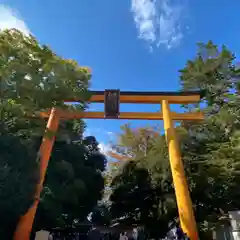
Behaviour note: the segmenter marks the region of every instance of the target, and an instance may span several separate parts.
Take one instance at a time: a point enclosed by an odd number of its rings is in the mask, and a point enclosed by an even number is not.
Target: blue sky
[[[184,67],[187,60],[193,58],[196,52],[196,42],[205,42],[212,39],[216,44],[226,44],[236,55],[240,50],[240,38],[239,17],[240,2],[236,0],[230,2],[223,0],[190,0],[177,1],[171,0],[102,0],[74,0],[68,1],[58,0],[43,0],[39,1],[25,0],[0,0],[0,28],[15,27],[27,32],[31,32],[42,43],[50,45],[55,52],[65,58],[71,58],[76,60],[82,65],[91,67],[93,73],[91,89],[102,90],[110,88],[115,88],[123,90],[150,91],[168,91],[180,89],[178,70]],[[111,133],[118,133],[121,125],[128,121],[106,120],[88,120],[87,134],[94,134],[103,145],[108,143],[114,135]],[[121,111],[157,111],[160,106],[122,106]],[[156,122],[136,121],[131,124],[137,126],[160,124]],[[100,106],[91,106],[98,110]]]

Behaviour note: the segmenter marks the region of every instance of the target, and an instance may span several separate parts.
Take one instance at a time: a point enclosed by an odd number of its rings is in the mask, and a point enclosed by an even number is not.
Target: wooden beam
[[[120,103],[129,103],[150,104],[160,104],[162,100],[166,100],[171,104],[187,104],[192,103],[199,102],[201,98],[201,92],[197,91],[183,92],[184,91],[176,92],[133,92],[121,91],[120,94]],[[91,97],[89,101],[89,102],[94,103],[104,103],[104,91],[91,91],[92,96]],[[66,102],[75,102],[82,101],[79,99],[70,99],[65,101]]]
[[[159,112],[121,112],[118,119],[121,120],[125,119],[134,120],[162,120],[163,118],[163,114]],[[79,118],[86,119],[105,119],[104,112],[76,112],[59,110],[60,118],[63,119],[81,119]],[[174,120],[203,120],[204,118],[203,113],[199,112],[193,113],[181,113],[171,112],[172,118]],[[47,118],[49,117],[49,113],[47,112],[41,112],[40,115],[43,118]]]

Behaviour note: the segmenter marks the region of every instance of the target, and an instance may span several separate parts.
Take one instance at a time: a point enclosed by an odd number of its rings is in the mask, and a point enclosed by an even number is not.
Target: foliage
[[[168,228],[167,224],[169,219],[172,219],[176,214],[176,208],[175,203],[173,200],[173,191],[171,182],[171,178],[169,170],[168,155],[166,149],[165,139],[159,134],[158,129],[152,128],[147,128],[131,129],[130,125],[126,125],[122,127],[123,133],[119,137],[119,143],[113,148],[119,152],[123,152],[125,147],[128,156],[133,156],[133,160],[122,165],[117,175],[113,178],[112,185],[112,190],[113,192],[110,198],[112,202],[111,211],[113,218],[125,217],[128,223],[136,223],[143,224],[152,237],[163,236],[166,232]]]
[[[19,216],[27,210],[33,200],[36,183],[38,179],[38,169],[37,154],[41,141],[41,137],[45,129],[46,122],[38,117],[38,111],[46,110],[54,106],[63,108],[83,110],[89,97],[88,91],[90,76],[89,69],[80,66],[74,61],[64,59],[58,56],[46,45],[40,45],[33,36],[26,36],[16,29],[0,31],[0,134],[1,182],[0,216],[8,215],[4,220],[6,224],[1,224],[0,231],[6,231],[6,225],[11,226],[11,235]],[[80,190],[85,187],[92,189],[91,196],[84,194],[91,199],[86,200],[87,205],[81,216],[77,211],[77,217],[82,217],[101,195],[102,181],[101,172],[104,167],[105,157],[97,153],[86,150],[86,144],[73,142],[81,138],[84,127],[84,123],[80,120],[61,122],[60,130],[57,136],[58,142],[54,148],[53,165],[49,171],[53,171],[54,176],[64,182],[64,178],[72,183],[57,195],[59,185],[52,180],[47,180],[43,195],[44,203],[44,208],[49,208],[53,202],[51,215],[59,214],[60,208],[56,202],[62,201],[65,193],[72,195],[73,188]],[[76,209],[75,203],[77,198],[74,194],[68,203],[65,195],[64,212],[70,212]],[[64,104],[65,99],[81,99],[80,103],[74,107]],[[89,177],[97,178],[97,187]],[[74,172],[76,166],[82,170],[78,173]],[[54,203],[49,195],[54,194]],[[59,150],[64,157],[58,155]],[[30,116],[36,114],[36,119]],[[71,176],[71,167],[74,171]],[[66,179],[66,171],[69,174]],[[80,172],[84,176],[79,177]],[[75,161],[74,165],[70,161]],[[6,240],[12,238],[8,236]]]
[[[52,227],[62,227],[68,225],[72,225],[74,220],[83,221],[101,198],[104,187],[104,180],[102,174],[102,172],[105,168],[106,161],[105,156],[100,153],[97,144],[95,137],[89,137],[82,141],[73,141],[67,142],[62,140],[55,143],[52,155],[50,160],[42,196],[35,223],[35,229],[48,229]]]
[[[27,36],[15,29],[0,31],[0,87],[1,105],[8,104],[9,100],[13,100],[16,105],[25,113],[33,113],[45,109],[51,108],[52,106],[65,107],[64,100],[71,99],[82,99],[80,107],[84,107],[83,103],[88,99],[89,95],[87,91],[89,84],[90,74],[88,69],[83,67],[79,67],[76,61],[63,59],[55,54],[48,46],[39,44],[33,36]]]
[[[0,126],[1,132],[4,131],[26,138],[33,135],[42,135],[45,129],[45,122],[38,119],[30,119],[29,116],[33,115],[37,115],[38,111],[47,110],[54,106],[63,108],[83,110],[86,102],[90,96],[88,90],[90,77],[91,77],[89,69],[85,67],[80,67],[76,61],[64,59],[58,56],[46,45],[40,45],[36,39],[30,35],[28,36],[15,29],[0,31],[0,115],[1,121]],[[63,101],[71,99],[81,99],[80,103],[71,107],[73,105],[65,105]],[[82,121],[75,120],[75,126],[82,125]]]
[[[11,239],[11,235],[15,228],[15,226],[21,214],[24,214],[34,199],[35,187],[38,179],[37,162],[35,161],[36,157],[36,152],[32,151],[25,145],[21,141],[18,137],[2,134],[4,135],[0,135],[0,215],[2,216],[0,220],[0,231],[1,239]]]
[[[208,221],[208,227],[213,226],[217,221],[220,216],[230,210],[239,209],[240,205],[237,187],[240,182],[239,168],[240,154],[239,143],[240,115],[240,110],[239,103],[240,99],[237,88],[239,80],[239,72],[233,61],[235,57],[224,45],[220,51],[211,41],[207,44],[200,44],[200,51],[194,61],[189,61],[186,66],[181,72],[181,82],[184,90],[189,90],[196,89],[206,91],[203,100],[206,106],[204,109],[206,116],[205,121],[201,123],[184,123],[183,125],[189,134],[183,147],[183,153],[190,184],[192,192],[192,196],[195,200],[198,222]],[[205,194],[200,193],[205,190]]]
[[[101,203],[94,207],[91,216],[91,222],[94,224],[103,226],[104,225],[109,225],[111,223],[111,219],[112,219],[110,211],[109,206],[103,203]]]

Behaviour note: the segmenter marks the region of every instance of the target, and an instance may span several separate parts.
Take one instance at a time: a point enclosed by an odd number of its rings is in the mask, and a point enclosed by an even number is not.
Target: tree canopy
[[[125,217],[127,222],[132,224],[136,223],[143,224],[152,237],[163,237],[168,228],[168,220],[169,220],[176,216],[176,205],[174,201],[174,194],[171,182],[171,178],[168,159],[168,155],[164,137],[159,134],[158,129],[152,128],[147,128],[131,129],[131,125],[127,125],[122,128],[123,132],[119,139],[118,145],[113,148],[121,153],[124,147],[127,154],[133,156],[133,160],[125,163],[119,167],[119,171],[115,175],[112,182],[112,195],[110,196],[112,217],[115,218]]]
[[[34,200],[36,184],[38,180],[39,165],[37,155],[46,124],[45,120],[38,118],[38,111],[47,110],[54,106],[63,108],[85,110],[86,102],[90,96],[88,90],[91,75],[88,68],[79,66],[76,61],[64,59],[57,55],[47,45],[40,45],[33,36],[27,36],[15,29],[0,31],[0,144],[0,170],[1,174],[0,179],[1,192],[0,207],[0,216],[7,216],[1,222],[0,231],[6,235],[0,235],[4,239],[10,239],[20,215],[24,214]],[[83,120],[61,121],[56,142],[50,162],[36,219],[34,229],[54,227],[71,224],[73,219],[83,220],[101,198],[104,183],[102,172],[105,168],[106,161],[105,156],[99,152],[97,140],[93,137],[83,138],[83,133],[85,126]],[[82,99],[78,105],[65,105],[63,100]]]
[[[105,170],[106,160],[105,156],[100,153],[95,138],[91,137],[83,140],[67,142],[62,140],[55,143],[48,169],[40,204],[37,213],[37,217],[35,223],[36,229],[49,229],[55,227],[73,226],[74,221],[83,221],[96,205],[99,200],[101,200],[104,187],[104,179],[101,173]]]
[[[0,234],[3,239],[11,239],[11,235],[15,229],[16,224],[20,215],[24,214],[32,202],[35,194],[35,187],[37,183],[38,179],[38,175],[36,159],[36,152],[32,151],[25,145],[21,141],[18,137],[9,135],[0,135],[0,212],[1,216],[0,223]]]
[[[75,99],[82,99],[79,106],[83,107],[84,103],[89,97],[88,91],[90,75],[89,69],[85,67],[80,67],[76,61],[64,59],[57,55],[46,45],[40,45],[36,39],[32,36],[27,36],[15,29],[0,31],[0,49],[1,53],[0,58],[0,84],[1,82],[0,88],[1,104],[7,103],[11,100],[20,107],[22,111],[32,113],[32,112],[50,108],[54,106],[65,107],[64,100]]]

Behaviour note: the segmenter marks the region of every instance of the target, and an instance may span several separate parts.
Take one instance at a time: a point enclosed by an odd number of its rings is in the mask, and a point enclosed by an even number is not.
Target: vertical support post
[[[43,183],[45,178],[46,173],[48,164],[52,149],[55,139],[55,132],[57,131],[59,123],[59,118],[58,113],[56,108],[52,108],[47,125],[46,131],[42,141],[42,143],[40,147],[40,173],[39,182],[36,189],[36,194],[34,202],[27,212],[20,219],[14,234],[14,240],[29,240],[36,212],[40,199],[41,192],[43,187]]]
[[[168,146],[169,152],[170,165],[172,174],[176,197],[180,221],[181,226],[183,230],[191,240],[198,240],[198,235],[196,223],[192,206],[192,203],[189,192],[183,164],[181,157],[180,151],[177,138],[171,116],[170,108],[167,100],[162,100],[162,109],[164,124],[165,133]]]

